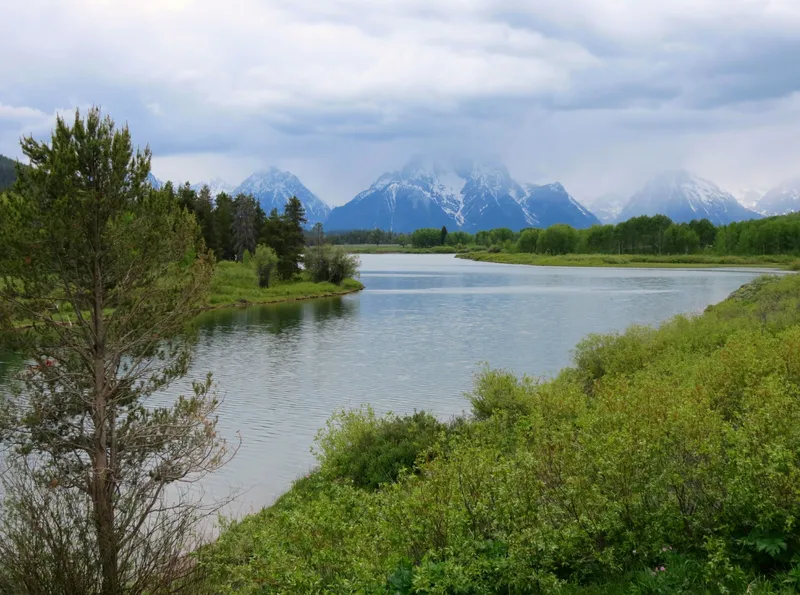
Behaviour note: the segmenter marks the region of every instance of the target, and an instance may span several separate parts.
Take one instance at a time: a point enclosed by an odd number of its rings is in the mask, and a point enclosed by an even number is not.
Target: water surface
[[[368,289],[346,297],[236,310],[217,310],[204,315],[192,370],[195,379],[212,370],[226,398],[220,414],[220,428],[227,437],[240,433],[243,444],[235,460],[206,483],[212,494],[225,494],[231,486],[244,491],[234,512],[248,512],[271,502],[315,462],[309,450],[316,432],[336,409],[370,403],[378,411],[410,412],[423,408],[443,418],[461,413],[468,406],[463,396],[482,361],[520,374],[551,375],[570,362],[570,350],[588,333],[621,330],[635,323],[654,324],[680,313],[700,312],[759,274],[751,270],[731,270],[534,267],[471,262],[444,255],[362,255],[362,280]]]

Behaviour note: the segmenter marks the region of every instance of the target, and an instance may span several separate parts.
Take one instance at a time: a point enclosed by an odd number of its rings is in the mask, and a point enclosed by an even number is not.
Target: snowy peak
[[[760,199],[756,205],[756,210],[763,214],[768,216],[779,215],[800,211],[800,175],[782,183],[768,192]]]
[[[505,165],[495,160],[482,161],[458,160],[442,162],[416,156],[397,171],[383,174],[366,190],[360,193],[350,202],[333,210],[327,226],[330,230],[339,229],[380,228],[400,232],[408,232],[423,227],[437,227],[444,226],[472,231],[502,227],[518,230],[530,226],[541,225],[543,221],[563,222],[582,227],[596,223],[597,219],[569,195],[559,182],[544,186],[529,185],[525,187],[514,181]]]
[[[146,182],[154,189],[159,190],[164,187],[164,183],[160,179],[156,178],[152,172],[149,172],[146,178]]]
[[[525,189],[526,195],[521,201],[530,219],[535,220],[535,224],[540,227],[547,227],[559,223],[567,223],[576,228],[584,228],[601,223],[597,217],[571,195],[567,191],[561,183],[557,182],[543,185],[526,184]]]
[[[274,209],[282,212],[285,204],[291,196],[296,196],[304,206],[309,227],[318,222],[325,223],[331,209],[304,185],[295,175],[273,167],[252,174],[233,190],[233,194],[249,194],[256,198],[264,211],[268,214]]]
[[[623,221],[635,216],[664,214],[676,222],[687,222],[693,219],[705,218],[717,225],[759,217],[758,214],[743,207],[733,196],[712,182],[685,170],[673,170],[657,175],[632,197],[620,214],[618,220]]]
[[[619,216],[631,197],[618,193],[606,193],[596,198],[590,205],[592,211],[603,224],[611,224],[617,222]]]

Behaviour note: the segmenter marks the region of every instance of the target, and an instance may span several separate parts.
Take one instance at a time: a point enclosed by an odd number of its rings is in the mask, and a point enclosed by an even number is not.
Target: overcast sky
[[[138,144],[151,144],[154,174],[161,179],[199,181],[219,176],[237,183],[254,170],[276,165],[297,174],[313,191],[332,205],[346,202],[383,172],[399,168],[414,153],[496,154],[520,182],[561,181],[578,199],[587,200],[608,191],[628,192],[657,170],[684,166],[736,193],[743,188],[767,188],[800,171],[800,0],[224,0],[0,0],[0,153],[18,157],[20,134],[47,135],[57,114],[97,103],[119,122],[128,122]]]

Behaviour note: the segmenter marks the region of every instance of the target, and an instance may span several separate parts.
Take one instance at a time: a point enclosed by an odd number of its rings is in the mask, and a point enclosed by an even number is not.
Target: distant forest
[[[11,186],[16,181],[16,171],[15,167],[16,163],[15,161],[1,155],[0,156],[0,192]]]

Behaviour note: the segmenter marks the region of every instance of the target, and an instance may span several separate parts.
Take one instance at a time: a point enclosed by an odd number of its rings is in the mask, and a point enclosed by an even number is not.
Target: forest
[[[636,217],[617,224],[599,225],[579,230],[564,224],[557,224],[544,229],[530,228],[515,232],[504,228],[482,231],[472,234],[462,231],[448,232],[446,228],[417,229],[405,241],[415,248],[424,249],[447,246],[456,250],[472,247],[482,247],[490,251],[501,252],[557,255],[574,254],[593,254],[686,255],[711,254],[719,256],[800,255],[800,213],[716,226],[704,218],[686,223],[676,223],[663,215]],[[358,237],[357,232],[351,232],[346,238],[350,240]],[[388,235],[380,237],[385,244],[392,240]],[[372,230],[373,238],[379,238],[379,232]],[[394,242],[401,244],[395,235]]]

